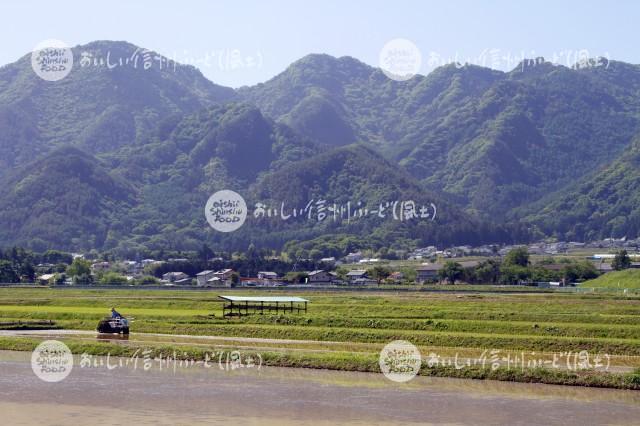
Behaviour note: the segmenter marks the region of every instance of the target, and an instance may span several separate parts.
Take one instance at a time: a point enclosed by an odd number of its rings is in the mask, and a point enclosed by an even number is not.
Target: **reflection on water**
[[[0,412],[5,413],[4,418],[10,425],[67,425],[77,423],[80,418],[83,424],[89,424],[93,426],[114,425],[131,425],[172,426],[177,425],[202,426],[219,425],[224,426],[235,425],[258,426],[326,426],[338,424],[348,426],[390,425],[399,424],[391,421],[384,422],[378,421],[345,421],[337,423],[329,420],[300,418],[296,419],[278,418],[271,418],[260,416],[243,416],[238,413],[226,413],[201,415],[197,413],[164,412],[160,416],[157,411],[140,409],[130,411],[117,408],[105,408],[98,406],[89,407],[85,406],[30,403],[4,403],[0,401]]]
[[[221,424],[225,422],[268,425],[309,424],[494,424],[533,425],[565,424],[570,425],[603,424],[635,425],[640,423],[640,392],[516,383],[419,377],[406,384],[390,382],[380,374],[342,372],[322,370],[275,368],[221,370],[214,364],[212,368],[196,367],[172,369],[155,367],[145,370],[142,365],[117,365],[117,359],[110,360],[113,368],[105,367],[82,368],[78,356],[70,376],[62,382],[53,384],[40,381],[30,369],[30,353],[0,352],[0,410],[8,424],[62,424],[80,418],[91,424]]]
[[[324,370],[304,369],[293,369],[270,367],[261,370],[260,374],[266,378],[278,379],[284,377],[288,380],[296,380],[334,386],[379,388],[384,389],[421,392],[434,390],[458,393],[471,394],[478,396],[506,396],[522,398],[543,399],[552,399],[557,398],[587,402],[606,401],[626,402],[640,406],[640,391],[570,386],[549,385],[534,383],[523,383],[488,380],[477,380],[431,377],[423,377],[419,376],[407,383],[395,383],[378,374],[351,372],[336,372]]]
[[[129,339],[129,334],[111,334],[97,333],[96,338],[97,340],[118,341],[128,341]]]

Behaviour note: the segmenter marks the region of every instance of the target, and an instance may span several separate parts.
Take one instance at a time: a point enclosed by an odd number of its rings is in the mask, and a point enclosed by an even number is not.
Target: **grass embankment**
[[[609,295],[590,295],[557,293],[541,294],[356,293],[316,292],[301,295],[311,300],[309,313],[299,315],[252,315],[238,319],[222,319],[219,292],[21,289],[0,289],[0,322],[35,320],[51,320],[63,328],[94,330],[98,320],[113,306],[126,315],[135,317],[131,332],[141,332],[238,338],[226,342],[170,343],[151,339],[147,341],[131,339],[125,346],[75,338],[64,339],[76,350],[99,354],[106,350],[119,351],[126,355],[143,345],[157,351],[171,351],[176,347],[200,357],[207,349],[224,347],[226,351],[234,346],[260,352],[266,365],[306,367],[378,372],[378,352],[389,340],[406,339],[419,347],[425,357],[432,352],[445,356],[480,354],[484,349],[508,352],[526,351],[551,357],[550,353],[589,351],[590,355],[607,354],[624,359],[626,367],[640,367],[640,339],[640,298]],[[422,375],[492,379],[625,388],[638,388],[640,381],[638,374],[530,368],[523,369],[468,367],[461,369],[440,365],[430,368],[423,366]],[[31,339],[0,338],[0,348],[30,350],[35,342]],[[243,338],[290,339],[295,342],[247,342]]]
[[[462,368],[441,365],[431,366],[423,363],[419,373],[422,376],[463,378],[470,379],[513,381],[518,382],[630,389],[640,389],[640,370],[627,374],[617,374],[597,372],[589,370],[579,371],[572,371],[544,368],[516,369],[500,368],[494,369],[487,367],[473,366]],[[311,353],[286,353],[274,351],[243,351],[243,356],[260,357],[262,366],[329,369],[334,370],[378,373],[379,369],[377,354],[364,354],[349,352]],[[211,351],[205,348],[185,345],[114,345],[110,343],[89,343],[72,339],[63,339],[74,354],[84,353],[101,356],[122,357],[140,356],[140,350],[144,348],[146,357],[164,359],[171,357],[192,361],[206,359],[207,355],[211,355]],[[0,338],[0,349],[8,350],[31,351],[37,346],[40,340],[24,338]],[[234,349],[224,349],[222,353],[222,359],[226,358],[225,353],[229,353]],[[216,351],[215,355],[220,357],[220,351]],[[216,362],[214,357],[212,363]]]
[[[612,272],[602,275],[596,279],[587,281],[581,285],[581,287],[590,288],[597,288],[623,290],[625,289],[634,290],[640,290],[640,269],[629,269],[625,270]]]

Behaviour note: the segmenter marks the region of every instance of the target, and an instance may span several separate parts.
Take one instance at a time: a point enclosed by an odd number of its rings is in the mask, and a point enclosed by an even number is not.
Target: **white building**
[[[189,280],[190,278],[186,273],[180,272],[168,272],[163,275],[163,280],[169,282],[179,284],[177,283],[183,284],[187,282],[184,280]]]
[[[197,276],[196,277],[198,287],[199,286],[205,286],[209,283],[207,282],[214,277],[215,272],[211,270],[205,270],[195,275]]]
[[[259,271],[257,275],[258,279],[269,280],[274,280],[278,278],[278,274],[274,272],[268,271]]]

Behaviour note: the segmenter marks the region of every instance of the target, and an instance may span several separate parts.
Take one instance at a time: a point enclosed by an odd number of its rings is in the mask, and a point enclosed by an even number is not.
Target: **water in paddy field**
[[[536,425],[589,425],[596,424],[631,425],[640,424],[640,392],[531,384],[418,377],[405,384],[393,383],[380,374],[266,367],[228,371],[217,367],[151,368],[146,370],[141,366],[118,366],[118,359],[111,360],[110,367],[80,367],[77,357],[70,375],[59,383],[45,383],[33,373],[30,362],[31,352],[0,351],[0,411],[3,425],[60,425],[80,422],[95,425],[126,424],[172,425],[177,424],[202,425],[220,424],[301,425],[442,424]]]

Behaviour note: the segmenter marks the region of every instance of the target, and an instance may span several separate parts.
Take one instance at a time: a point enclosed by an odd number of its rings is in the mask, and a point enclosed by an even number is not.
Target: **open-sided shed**
[[[307,308],[308,300],[300,297],[282,296],[237,296],[225,295],[219,297],[225,301],[223,308],[223,316],[240,316],[252,313],[264,314],[265,311],[269,313],[276,312],[274,313],[298,312],[307,312]]]

